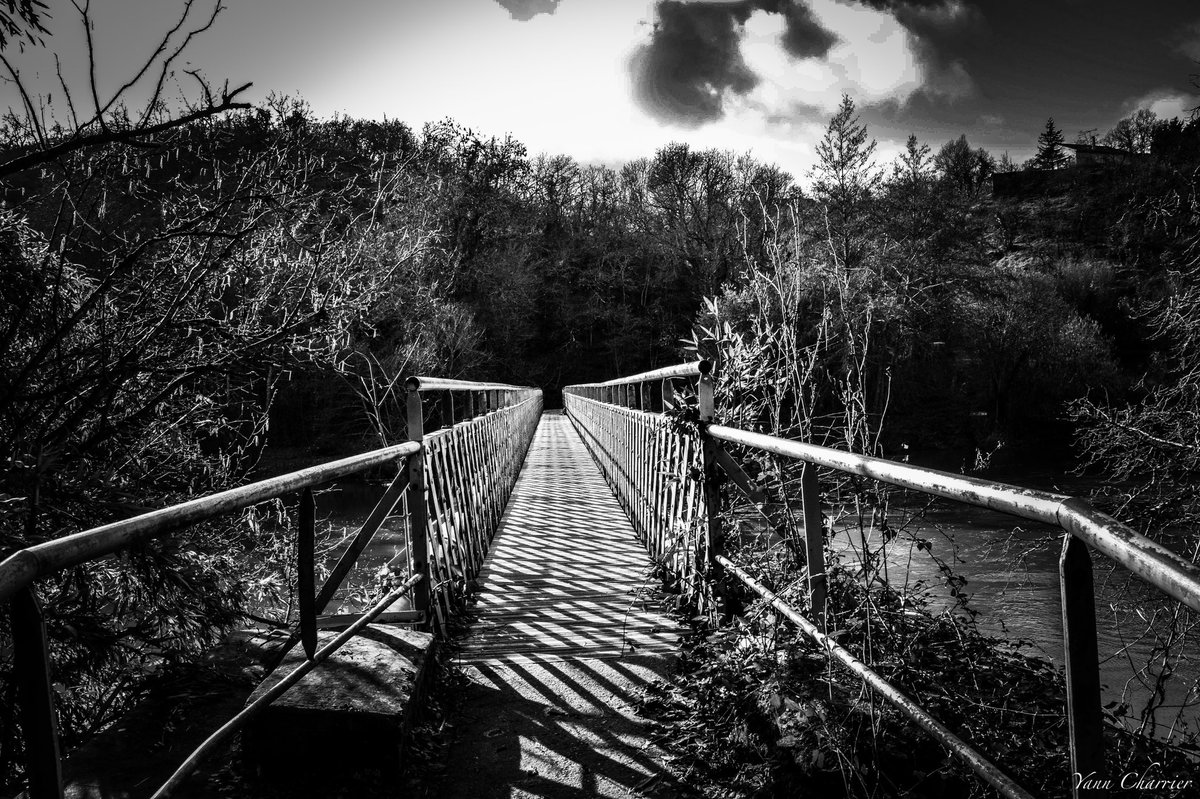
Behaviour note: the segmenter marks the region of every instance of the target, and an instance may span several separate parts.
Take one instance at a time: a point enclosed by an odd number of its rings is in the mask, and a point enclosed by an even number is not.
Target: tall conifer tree
[[[1063,146],[1065,141],[1063,134],[1055,125],[1052,117],[1047,120],[1045,128],[1038,138],[1038,151],[1034,161],[1037,169],[1060,169],[1069,165],[1069,158]]]

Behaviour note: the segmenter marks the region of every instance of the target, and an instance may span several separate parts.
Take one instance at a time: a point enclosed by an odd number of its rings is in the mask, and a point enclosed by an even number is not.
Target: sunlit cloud
[[[1200,108],[1200,95],[1168,89],[1160,89],[1148,93],[1126,104],[1126,114],[1139,109],[1148,109],[1156,114],[1159,119],[1168,119],[1177,117],[1183,120],[1191,118],[1194,110]]]
[[[635,53],[630,66],[638,101],[645,111],[660,120],[697,127],[753,108],[770,120],[832,112],[845,92],[862,105],[905,102],[919,91],[938,98],[956,100],[975,94],[976,86],[962,61],[940,61],[931,43],[910,27],[915,20],[927,26],[954,26],[969,15],[961,2],[942,0],[842,2],[838,0],[744,0],[737,2],[662,0],[655,4],[654,29]]]

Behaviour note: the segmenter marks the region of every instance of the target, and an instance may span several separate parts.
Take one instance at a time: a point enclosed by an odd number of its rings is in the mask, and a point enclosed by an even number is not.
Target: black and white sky
[[[813,162],[813,148],[844,91],[856,101],[886,162],[912,132],[935,147],[964,132],[972,144],[1022,160],[1032,154],[1045,119],[1052,116],[1070,139],[1082,129],[1105,130],[1134,109],[1148,106],[1162,116],[1185,115],[1200,99],[1191,77],[1200,71],[1200,2],[1194,0],[569,0],[230,0],[214,26],[188,48],[189,61],[215,80],[254,81],[253,99],[275,92],[303,97],[318,115],[400,119],[417,126],[449,117],[487,134],[511,134],[535,152],[566,153],[588,162],[614,163],[644,155],[671,141],[752,153],[804,179]],[[183,0],[92,0],[101,91],[118,86],[177,16]],[[51,0],[50,45],[78,86],[83,41],[77,18],[66,0]],[[31,73],[50,74],[44,53],[10,54]],[[10,87],[0,87],[7,105],[16,102]]]

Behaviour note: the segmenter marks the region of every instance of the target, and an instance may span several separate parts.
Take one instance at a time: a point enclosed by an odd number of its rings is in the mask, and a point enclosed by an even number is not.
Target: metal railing
[[[649,409],[674,407],[678,402],[675,381],[697,379],[708,364],[692,363],[603,383],[566,386],[563,390],[564,408],[578,429],[651,556],[678,577],[684,595],[702,605],[709,599],[703,577],[708,562],[704,532],[708,503],[703,482],[693,478],[703,468],[702,447],[696,437],[672,426],[666,417]],[[651,393],[653,383],[661,383],[657,392]]]
[[[413,550],[413,563],[428,563],[433,611],[442,625],[469,582],[477,578],[542,413],[542,393],[540,389],[413,376],[407,380],[409,439],[424,442],[423,452],[409,461],[409,507],[413,522],[429,532]],[[424,420],[432,412],[451,424],[425,436],[423,432]],[[457,422],[459,408],[466,414]],[[424,503],[414,500],[424,495]]]
[[[453,607],[455,590],[477,573],[541,414],[540,390],[492,383],[473,383],[420,377],[407,380],[409,441],[209,495],[9,553],[0,564],[0,603],[8,603],[12,621],[13,669],[25,748],[28,795],[34,799],[63,796],[61,756],[45,619],[36,588],[36,580],[215,517],[299,492],[296,569],[299,616],[290,645],[300,641],[308,659],[264,699],[247,708],[192,754],[156,796],[169,794],[211,749],[373,620],[422,624],[443,623]],[[319,591],[315,588],[315,487],[395,462],[399,471],[340,557]],[[406,564],[410,575],[365,613],[349,616],[321,616],[366,547],[399,503],[408,521],[405,551],[390,566],[399,573]],[[464,397],[463,414],[436,413],[436,404],[425,398]],[[323,626],[347,626],[334,641],[317,651],[317,628]],[[451,420],[451,426],[425,435],[425,419],[430,416]],[[411,591],[413,611],[388,611],[393,603]]]
[[[1082,499],[938,471],[714,424],[712,371],[703,363],[680,366],[602,383],[564,388],[564,405],[596,455],[596,459],[654,553],[671,544],[686,547],[697,575],[723,568],[778,609],[811,638],[945,746],[1005,797],[1029,797],[1029,793],[893,686],[825,634],[824,617],[825,599],[824,528],[815,466],[825,468],[1059,527],[1064,531],[1060,567],[1071,769],[1076,774],[1102,773],[1104,762],[1103,731],[1091,548],[1097,550],[1159,590],[1200,612],[1200,568],[1100,511]],[[814,619],[808,619],[774,595],[723,553],[718,472],[724,471],[732,483],[754,502],[762,502],[762,492],[721,444],[733,444],[803,462],[800,485],[808,566],[807,586]],[[698,442],[688,446],[676,432],[666,449],[658,443],[668,425],[662,415],[645,410],[650,382],[664,379],[661,407],[672,407],[675,390],[670,378],[695,378],[699,413]],[[676,506],[662,501],[664,486],[681,491],[676,479],[701,483],[690,491],[702,497],[701,510],[676,523],[670,516]],[[676,544],[659,543],[653,533],[669,528],[676,524]],[[1087,791],[1072,780],[1076,797]],[[704,530],[694,529],[702,518]]]

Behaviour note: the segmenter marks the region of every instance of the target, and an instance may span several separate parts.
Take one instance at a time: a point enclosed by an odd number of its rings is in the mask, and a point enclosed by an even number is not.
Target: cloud
[[[1139,109],[1148,109],[1155,113],[1159,119],[1168,119],[1177,117],[1184,121],[1191,118],[1193,110],[1200,107],[1200,96],[1171,89],[1158,89],[1150,92],[1126,104],[1126,113],[1131,113]]]
[[[1196,22],[1183,28],[1179,33],[1174,43],[1176,51],[1195,61],[1200,62],[1200,22]]]
[[[818,21],[809,7],[801,2],[790,0],[777,0],[777,2],[760,2],[756,4],[746,4],[770,13],[780,14],[785,22],[785,28],[780,41],[787,53],[797,58],[822,57],[838,42],[838,38]]]
[[[748,95],[760,80],[748,66],[741,51],[745,23],[755,12],[777,16],[783,29],[778,44],[790,56],[801,59],[822,57],[836,44],[837,38],[818,21],[807,6],[791,0],[740,0],[736,2],[660,0],[655,5],[656,19],[649,41],[636,50],[629,61],[635,97],[641,107],[660,120],[694,127],[724,117],[729,98]]]
[[[801,60],[791,58],[778,44],[784,32],[780,20],[766,14],[755,14],[747,21],[742,49],[746,62],[760,81],[744,98],[731,98],[731,107],[744,106],[776,121],[792,117],[824,118],[835,111],[843,93],[849,93],[860,105],[905,100],[922,86],[924,77],[919,66],[912,35],[889,14],[865,7],[827,0],[812,0],[812,9],[822,24],[839,39],[822,58]]]
[[[656,0],[656,19],[649,40],[635,50],[629,62],[637,104],[657,120],[694,128],[720,119],[733,112],[753,112],[771,121],[834,111],[844,91],[863,104],[905,101],[918,91],[940,98],[955,100],[975,94],[977,88],[963,60],[941,55],[934,41],[959,29],[973,14],[961,0]]]
[[[501,6],[508,10],[512,18],[519,21],[529,21],[539,14],[553,14],[556,10],[560,0],[496,0]]]

